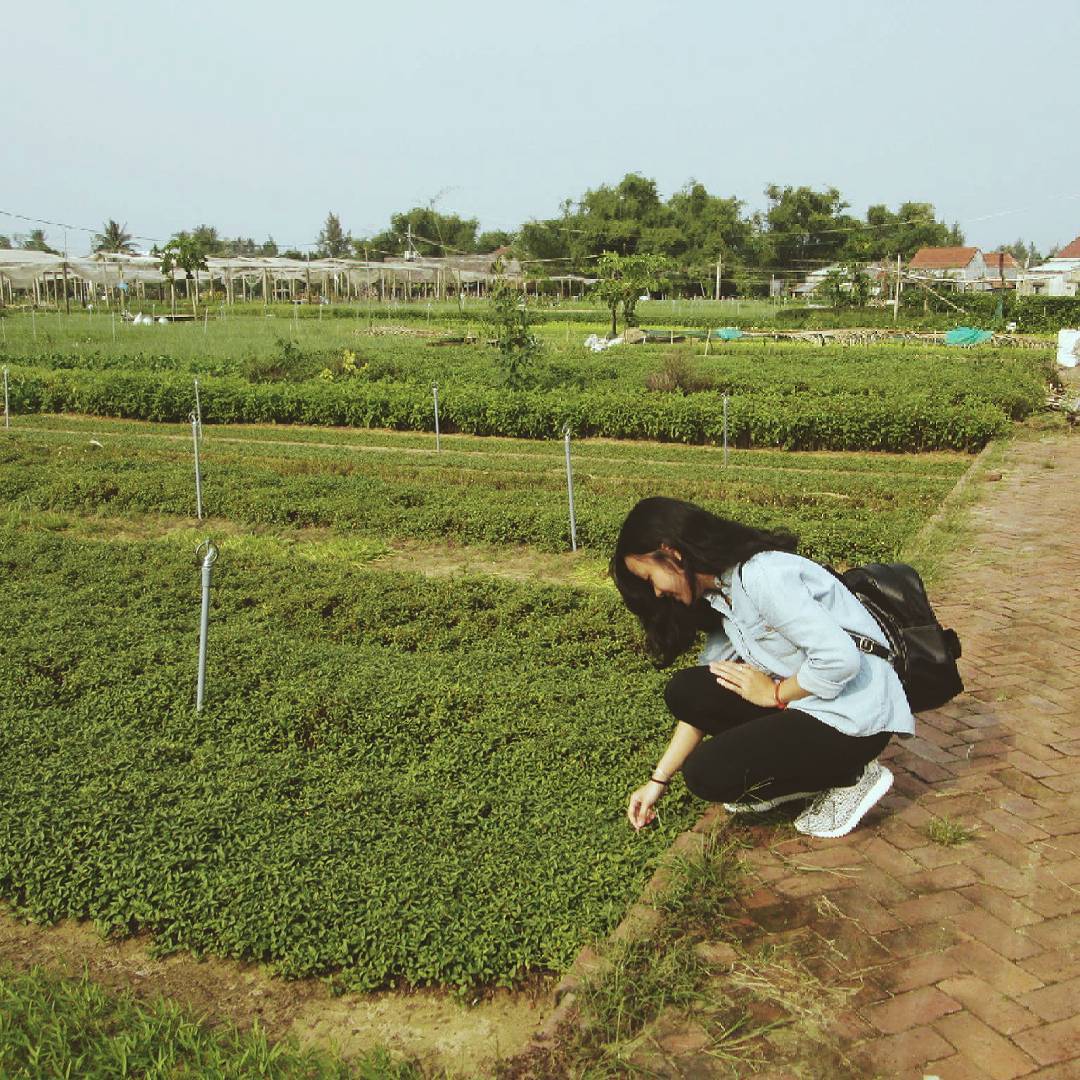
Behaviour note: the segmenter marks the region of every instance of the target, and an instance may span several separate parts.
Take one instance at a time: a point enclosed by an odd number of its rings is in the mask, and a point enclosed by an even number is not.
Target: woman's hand
[[[709,664],[709,670],[716,676],[720,686],[732,691],[744,699],[754,704],[767,707],[775,705],[775,685],[772,677],[749,664],[732,661],[718,661]]]
[[[628,806],[627,815],[632,826],[637,830],[652,822],[656,817],[656,812],[653,808],[665,790],[663,785],[650,780],[631,795]]]

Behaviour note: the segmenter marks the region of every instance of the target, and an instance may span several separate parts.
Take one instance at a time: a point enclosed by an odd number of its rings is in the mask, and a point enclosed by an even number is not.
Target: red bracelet
[[[774,680],[774,692],[775,708],[782,710],[788,708],[788,703],[781,700],[780,695],[780,687],[783,680]]]

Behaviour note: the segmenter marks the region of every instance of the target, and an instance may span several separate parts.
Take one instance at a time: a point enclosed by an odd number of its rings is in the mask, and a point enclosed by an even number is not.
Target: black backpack
[[[963,684],[955,661],[962,655],[960,641],[954,630],[944,628],[936,618],[919,574],[910,565],[873,563],[853,568],[837,576],[878,622],[889,644],[888,651],[866,637],[849,632],[860,650],[888,659],[898,674],[913,713],[938,708],[962,692]]]

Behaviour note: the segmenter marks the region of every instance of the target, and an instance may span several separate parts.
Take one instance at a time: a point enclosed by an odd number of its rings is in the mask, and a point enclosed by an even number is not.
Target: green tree
[[[266,240],[259,246],[258,254],[263,257],[276,257],[279,253],[278,245],[274,240],[272,236],[268,236]]]
[[[821,192],[805,186],[798,187],[770,185],[764,190],[770,204],[758,223],[763,226],[764,258],[779,275],[794,277],[835,260],[848,241],[850,234],[859,228],[858,220],[841,212],[848,206],[837,189],[830,187]]]
[[[6,235],[0,234],[0,250],[7,250],[12,249],[13,245],[10,237]]]
[[[489,307],[487,320],[492,329],[499,354],[499,364],[503,382],[512,390],[526,389],[530,383],[532,363],[541,353],[541,344],[532,331],[526,293],[521,285],[499,275],[494,281],[489,291]]]
[[[170,278],[177,269],[184,270],[189,296],[192,302],[193,313],[197,318],[198,290],[197,272],[201,270],[207,270],[207,253],[202,239],[186,232],[176,234],[162,249],[153,248],[153,254],[160,257],[160,273]]]
[[[611,337],[617,336],[617,315],[620,304],[623,309],[624,326],[633,325],[636,303],[642,293],[659,287],[661,280],[671,266],[665,257],[651,254],[643,255],[624,255],[614,252],[604,252],[596,262],[596,272],[599,279],[593,287],[593,292],[608,308],[611,314]]]
[[[1011,244],[1004,246],[1002,250],[1012,254],[1022,267],[1035,266],[1046,260],[1042,256],[1033,242],[1025,242],[1021,237]]]
[[[511,246],[514,240],[513,234],[503,230],[489,230],[478,235],[475,242],[475,249],[477,253],[486,253],[493,252],[501,248]]]
[[[745,267],[750,250],[751,224],[741,213],[743,204],[736,198],[723,198],[709,194],[704,185],[692,180],[667,201],[672,223],[680,239],[678,245],[667,253],[675,259],[688,284],[705,296],[713,295],[717,259],[722,261],[722,287],[727,283],[727,292],[731,292],[734,275]]]
[[[364,240],[352,240],[353,249],[361,256],[366,249],[370,258],[379,259],[391,258],[400,259],[408,249],[423,257],[438,257],[466,253],[474,253],[477,249],[477,231],[479,223],[476,219],[464,219],[455,214],[443,214],[430,207],[413,207],[405,212],[392,215],[390,229]]]
[[[868,208],[864,227],[849,234],[844,251],[847,257],[870,261],[893,259],[899,254],[906,262],[922,247],[960,246],[964,241],[963,234],[956,225],[951,227],[938,220],[933,204],[920,202],[904,202],[893,212],[883,204],[875,204]]]
[[[113,219],[108,219],[101,232],[94,235],[92,251],[103,253],[130,254],[134,251],[131,234],[127,232],[127,224],[121,225]]]
[[[47,241],[43,230],[39,228],[33,230],[27,235],[22,237],[19,245],[21,249],[39,251],[54,254],[61,254],[57,250],[50,246]]]
[[[343,230],[340,219],[333,211],[329,212],[323,227],[319,234],[317,242],[317,253],[320,258],[343,258],[349,253],[352,242],[351,235]]]

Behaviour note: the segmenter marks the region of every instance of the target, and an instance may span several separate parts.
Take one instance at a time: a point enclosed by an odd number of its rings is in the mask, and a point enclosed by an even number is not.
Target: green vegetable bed
[[[451,437],[436,454],[433,438],[383,433],[209,427],[201,449],[206,513],[245,524],[332,526],[356,536],[530,545],[554,552],[569,548],[565,463],[561,441],[531,442]],[[684,497],[755,525],[788,527],[802,535],[804,553],[831,563],[848,563],[891,558],[932,513],[972,460],[964,455],[937,454],[910,458],[847,454],[792,454],[732,451],[727,468],[720,450],[670,445],[660,447],[608,442],[574,443],[575,497],[579,544],[602,555],[611,548],[623,517],[636,499],[653,493]],[[0,441],[0,506],[124,515],[154,513],[195,516],[194,475],[190,428],[51,418],[19,418],[17,429]]]
[[[469,580],[449,582],[223,551],[214,588],[207,708],[193,710],[199,576],[190,550],[167,543],[83,543],[8,527],[0,529],[0,616],[10,632],[0,636],[0,894],[34,919],[87,918],[112,935],[148,929],[162,950],[187,949],[268,962],[286,976],[333,975],[344,986],[365,989],[397,984],[510,984],[534,971],[562,970],[585,941],[610,930],[644,883],[656,858],[701,808],[678,786],[664,805],[662,827],[637,835],[625,823],[624,803],[660,751],[670,727],[661,699],[662,678],[638,651],[636,629],[613,595]]]

